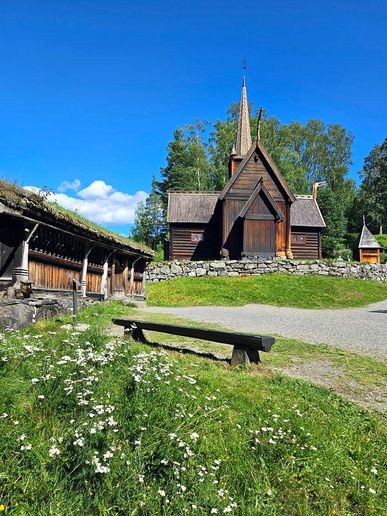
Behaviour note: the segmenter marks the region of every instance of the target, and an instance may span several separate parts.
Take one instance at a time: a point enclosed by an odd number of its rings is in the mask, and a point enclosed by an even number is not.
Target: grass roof
[[[39,193],[35,193],[25,189],[13,183],[0,179],[0,201],[9,208],[19,213],[39,221],[46,221],[52,224],[56,222],[59,226],[68,225],[75,227],[81,232],[85,232],[91,234],[88,236],[98,239],[103,239],[151,255],[153,255],[153,251],[143,244],[136,242],[132,239],[118,234],[85,218],[77,213],[67,209],[54,202],[49,202],[47,198],[48,194],[43,190]]]

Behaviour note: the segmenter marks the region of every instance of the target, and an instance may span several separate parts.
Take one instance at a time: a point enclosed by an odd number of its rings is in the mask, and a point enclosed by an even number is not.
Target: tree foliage
[[[156,182],[153,177],[152,184],[152,189],[150,194],[145,201],[140,202],[137,207],[134,226],[132,230],[132,237],[135,241],[144,243],[154,250],[164,241],[166,233],[166,226],[164,208],[159,194],[156,190]]]
[[[377,233],[383,228],[386,232],[387,226],[387,138],[385,138],[382,144],[374,146],[369,155],[365,158],[361,176],[362,182],[356,198],[356,202],[351,213],[351,231],[359,231],[362,225],[362,217],[365,216],[367,225],[372,232]]]

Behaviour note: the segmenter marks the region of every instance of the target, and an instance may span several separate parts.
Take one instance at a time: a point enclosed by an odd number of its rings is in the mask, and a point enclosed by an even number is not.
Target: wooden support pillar
[[[123,284],[124,292],[125,296],[127,296],[130,288],[128,279],[129,269],[128,262],[128,258],[126,255],[125,260],[125,267],[124,267],[122,275],[123,279]]]
[[[286,206],[286,257],[289,259],[293,259],[293,255],[291,247],[291,221],[290,208],[291,206],[287,201]]]
[[[145,274],[146,264],[145,262],[144,269],[142,275],[141,293],[141,296],[144,297],[145,297],[145,287],[146,279]]]
[[[111,276],[111,295],[115,294],[114,293],[115,275],[115,267],[114,254],[113,252],[112,259]]]
[[[82,264],[81,283],[81,291],[82,297],[86,297],[87,287],[87,277],[88,261],[88,257],[93,247],[89,247],[91,248],[87,248]]]
[[[26,232],[29,231],[27,238],[25,238],[21,244],[21,248],[20,265],[13,268],[13,274],[14,280],[15,285],[20,285],[21,282],[28,282],[29,278],[29,263],[28,259],[29,251],[29,243],[31,239],[38,227],[40,223],[36,223],[32,230],[25,229]]]
[[[109,259],[113,252],[110,252],[106,257],[103,266],[103,273],[101,279],[101,293],[103,296],[104,300],[106,300],[108,296],[108,265]]]
[[[135,264],[142,258],[140,257],[139,257],[133,261],[132,264],[130,274],[130,294],[133,298],[134,292],[134,280]]]

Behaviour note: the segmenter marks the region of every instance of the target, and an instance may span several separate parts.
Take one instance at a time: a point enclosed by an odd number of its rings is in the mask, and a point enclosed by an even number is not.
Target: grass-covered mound
[[[164,282],[147,284],[148,304],[152,306],[202,306],[219,305],[240,306],[251,303],[258,303],[301,308],[339,308],[363,306],[387,298],[387,285],[370,280],[339,278],[315,275],[298,276],[287,274],[276,273],[268,275],[237,277],[215,277],[181,278]]]
[[[112,316],[108,304],[84,310],[80,318],[92,325],[85,333],[63,330],[57,322],[40,323],[21,332],[4,333],[0,343],[0,480],[0,507],[10,514],[141,514],[145,515],[214,514],[382,514],[387,503],[385,459],[386,430],[382,418],[363,411],[326,390],[283,377],[262,375],[259,368],[246,371],[187,356],[160,353],[145,346],[106,337],[100,327]],[[124,315],[128,309],[114,303],[114,315]]]

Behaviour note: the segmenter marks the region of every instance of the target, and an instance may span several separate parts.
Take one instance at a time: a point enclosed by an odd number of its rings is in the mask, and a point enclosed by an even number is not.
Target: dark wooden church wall
[[[182,260],[202,260],[219,258],[220,249],[219,226],[211,223],[212,224],[171,224],[171,246],[170,251],[171,255],[171,259]]]
[[[294,258],[305,259],[317,259],[321,258],[321,236],[319,228],[296,227],[292,226],[291,237],[291,247]]]

